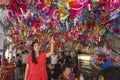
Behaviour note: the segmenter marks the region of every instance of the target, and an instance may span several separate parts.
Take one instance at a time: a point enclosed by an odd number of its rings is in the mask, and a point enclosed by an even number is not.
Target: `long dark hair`
[[[36,43],[40,44],[37,42],[33,42],[31,45],[32,57],[32,62],[36,64],[38,64],[38,62],[35,55],[34,44]]]

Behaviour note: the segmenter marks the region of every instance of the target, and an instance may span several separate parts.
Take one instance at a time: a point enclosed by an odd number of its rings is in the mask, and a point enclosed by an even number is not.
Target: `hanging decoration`
[[[49,38],[52,34],[54,36],[58,48],[65,48],[68,46],[72,47],[76,48],[76,51],[80,46],[84,45],[83,46],[89,43],[96,43],[101,41],[110,32],[114,34],[120,34],[120,8],[120,0],[2,0],[0,6],[0,20],[5,27],[6,25],[6,36],[10,37],[12,39],[13,43],[18,42],[17,45],[22,47],[26,46],[28,48],[30,45],[32,41],[39,41],[44,47],[44,45],[49,43]],[[75,42],[78,43],[76,47],[72,44]],[[94,51],[87,51],[91,53]]]

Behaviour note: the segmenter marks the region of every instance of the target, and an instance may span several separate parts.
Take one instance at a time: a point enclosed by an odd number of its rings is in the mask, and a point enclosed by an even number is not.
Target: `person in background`
[[[77,56],[74,50],[73,49],[70,53],[71,58],[72,62],[72,67],[74,68],[75,67],[77,63],[76,64]]]
[[[57,62],[58,58],[57,54],[55,54],[55,51],[54,53],[51,57],[51,65],[54,67]]]
[[[0,67],[2,63],[1,61],[2,57],[0,54]]]
[[[8,60],[7,59],[3,59],[3,61],[1,65],[4,69],[8,64]]]
[[[70,55],[72,59],[76,58],[76,55],[74,51],[72,50],[70,53]]]
[[[32,54],[27,57],[27,62],[25,74],[24,80],[48,80],[47,72],[46,67],[46,58],[50,57],[53,53],[54,55],[54,45],[55,41],[53,40],[53,36],[51,40],[50,43],[51,41],[50,52],[46,53],[40,53],[40,44],[38,42],[34,42],[31,44],[31,48]]]
[[[10,57],[7,57],[7,60],[9,64],[10,62]]]
[[[107,69],[103,71],[103,75],[105,80],[120,80],[120,67],[111,67],[107,68]]]
[[[8,62],[7,59],[3,59],[3,61],[1,65],[1,69],[0,72],[2,72],[7,69]]]
[[[13,57],[11,58],[10,63],[13,63],[14,65],[15,61],[15,56],[11,56]]]
[[[50,58],[49,56],[46,60],[46,68],[48,76],[48,80],[51,80],[51,71],[49,67],[50,63]]]
[[[22,52],[22,58],[21,56],[22,60],[22,65],[23,75],[23,77],[25,72],[26,66],[26,60],[28,55],[27,52],[28,54],[27,50],[26,50]]]
[[[111,56],[112,55],[108,55],[107,57],[103,55],[103,56],[100,57],[100,56],[97,58],[98,62],[100,65],[101,66],[97,66],[94,62],[93,60],[92,62],[93,66],[97,69],[100,70],[104,70],[110,67],[115,67],[120,64],[119,62],[119,58],[115,57],[111,57]],[[108,56],[109,58],[107,58]],[[110,56],[110,57],[109,57],[109,56]]]
[[[109,60],[107,60],[104,58],[105,59],[100,59],[99,62],[100,66],[97,66],[94,62],[93,60],[92,64],[96,69],[100,70],[104,70],[115,65],[112,64],[114,64],[113,61]]]
[[[16,67],[15,72],[15,79],[18,80],[19,80],[21,76],[20,73],[20,69],[22,66],[20,54],[16,54],[15,63]]]
[[[66,51],[65,54],[65,63],[68,63],[72,65],[72,59],[68,51]]]
[[[62,76],[61,74],[57,80],[75,80],[75,77],[73,73],[72,74],[72,69],[70,64],[69,63],[65,63],[67,64],[64,64],[62,68],[63,68],[63,71]]]
[[[61,75],[59,74],[62,74],[62,68],[63,64],[61,60],[59,60],[58,60],[56,65],[55,63],[54,71],[51,75],[51,76],[54,80],[59,79],[57,78]]]
[[[59,56],[59,61],[60,59],[63,63],[65,59],[64,51],[63,50]]]

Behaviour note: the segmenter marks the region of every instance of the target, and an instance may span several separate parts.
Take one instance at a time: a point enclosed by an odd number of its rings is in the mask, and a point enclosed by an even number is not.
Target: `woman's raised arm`
[[[52,36],[51,41],[50,52],[49,51],[46,55],[46,57],[50,57],[53,53],[54,55],[54,48],[55,42]]]

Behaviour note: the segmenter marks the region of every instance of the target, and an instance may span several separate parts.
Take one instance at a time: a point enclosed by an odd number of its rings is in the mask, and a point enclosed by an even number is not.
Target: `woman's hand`
[[[50,51],[51,52],[47,53],[47,57],[50,57],[53,53],[54,55],[54,48],[55,42],[53,37],[52,36],[51,41]]]
[[[50,47],[51,50],[49,51],[54,52],[54,46],[55,42],[53,36],[51,39],[51,49]]]
[[[55,43],[53,36],[51,39],[51,44],[54,45]]]

